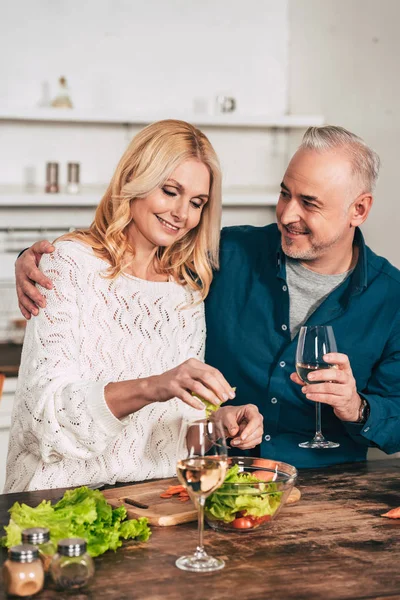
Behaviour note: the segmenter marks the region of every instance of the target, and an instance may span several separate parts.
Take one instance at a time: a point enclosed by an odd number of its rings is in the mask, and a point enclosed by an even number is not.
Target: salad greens
[[[244,512],[246,516],[261,517],[268,515],[272,516],[279,507],[281,500],[282,492],[278,491],[278,487],[276,483],[272,482],[262,482],[255,476],[247,472],[239,472],[239,465],[236,464],[228,470],[223,485],[206,499],[205,509],[210,516],[226,523],[234,521],[238,513]],[[246,484],[253,484],[258,483],[257,487],[250,485],[246,487]],[[241,484],[239,488],[236,484]]]
[[[194,396],[200,400],[204,404],[206,412],[206,417],[209,418],[212,413],[218,410],[219,406],[217,406],[213,404],[199,395],[194,392],[192,392],[192,396]],[[236,391],[236,387],[233,388],[233,390]]]
[[[151,534],[146,517],[135,520],[125,520],[127,515],[126,509],[122,506],[114,509],[109,505],[101,492],[83,486],[72,490],[67,490],[61,500],[54,505],[49,501],[44,500],[35,508],[16,502],[10,509],[10,522],[5,528],[6,536],[0,539],[3,546],[10,547],[21,543],[21,533],[23,529],[33,527],[47,527],[50,531],[50,538],[56,544],[60,539],[72,537],[81,537],[86,539],[89,554],[94,557],[104,553],[109,549],[115,550],[122,545],[121,539],[136,539],[140,541],[147,541]]]

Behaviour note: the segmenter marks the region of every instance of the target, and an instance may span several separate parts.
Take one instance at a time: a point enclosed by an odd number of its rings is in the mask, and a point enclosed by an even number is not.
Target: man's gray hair
[[[364,187],[363,193],[372,192],[374,189],[378,178],[380,167],[380,159],[377,153],[366,144],[363,139],[343,128],[338,126],[323,126],[319,127],[309,127],[304,135],[302,142],[299,149],[309,149],[318,151],[322,151],[336,149],[343,149],[348,155],[353,167],[353,174],[358,175]]]

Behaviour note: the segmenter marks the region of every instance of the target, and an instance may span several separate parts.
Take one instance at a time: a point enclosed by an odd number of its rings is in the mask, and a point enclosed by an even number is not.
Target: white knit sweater
[[[124,275],[112,280],[102,277],[109,264],[95,256],[90,248],[77,242],[59,242],[53,254],[42,256],[41,270],[54,282],[53,290],[40,289],[47,299],[47,306],[28,322],[22,356],[11,426],[5,492],[73,486],[89,483],[114,483],[172,476],[175,472],[178,436],[182,418],[198,417],[203,415],[176,398],[163,403],[154,402],[122,420],[117,419],[110,411],[104,397],[106,383],[146,377],[162,373],[193,357],[203,360],[205,339],[204,303],[188,308],[181,308],[199,298],[188,289],[173,282],[152,282]]]

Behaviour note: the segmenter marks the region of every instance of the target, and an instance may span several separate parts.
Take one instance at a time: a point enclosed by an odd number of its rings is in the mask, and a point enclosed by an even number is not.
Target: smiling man
[[[400,272],[366,246],[359,227],[368,217],[373,201],[372,195],[379,170],[380,159],[360,138],[340,127],[309,128],[284,174],[276,214],[278,223],[264,227],[234,227],[223,230],[221,250],[221,267],[215,278],[206,304],[207,324],[206,361],[221,370],[237,387],[237,401],[255,403],[264,415],[264,438],[259,451],[262,456],[283,460],[299,467],[319,466],[343,462],[365,460],[368,446],[377,446],[389,454],[400,450]],[[301,325],[328,325],[333,325],[339,353],[326,356],[326,361],[337,365],[333,382],[332,369],[318,372],[318,384],[304,385],[294,372],[297,335]],[[315,430],[315,401],[322,402],[322,429],[327,438],[341,443],[336,449],[302,449],[297,443],[312,438]]]

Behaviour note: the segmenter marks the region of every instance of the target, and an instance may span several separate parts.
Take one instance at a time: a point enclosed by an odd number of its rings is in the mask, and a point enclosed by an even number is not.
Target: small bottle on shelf
[[[60,77],[58,82],[59,86],[58,92],[51,104],[52,107],[59,108],[68,108],[72,109],[73,107],[72,101],[70,97],[67,82],[65,77]]]
[[[67,193],[72,194],[78,194],[80,190],[80,163],[68,163],[67,166],[68,175],[67,186]]]
[[[59,167],[58,163],[54,162],[50,162],[46,164],[46,182],[45,193],[59,193],[59,188],[58,179]]]

